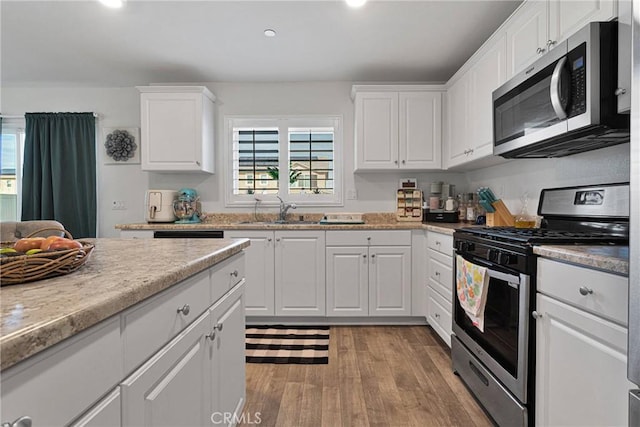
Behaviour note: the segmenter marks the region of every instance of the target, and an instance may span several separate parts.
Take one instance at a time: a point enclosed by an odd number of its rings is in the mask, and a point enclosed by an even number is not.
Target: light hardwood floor
[[[328,365],[296,365],[246,364],[247,400],[244,410],[245,426],[256,426],[258,412],[261,426],[295,427],[416,426],[491,426],[492,424],[457,376],[452,373],[450,351],[428,326],[331,326]]]

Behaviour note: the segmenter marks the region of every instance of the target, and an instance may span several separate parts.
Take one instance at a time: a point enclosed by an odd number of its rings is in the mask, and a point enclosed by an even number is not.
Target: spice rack
[[[422,205],[423,199],[421,190],[407,188],[397,190],[396,213],[397,221],[418,222],[422,222]]]

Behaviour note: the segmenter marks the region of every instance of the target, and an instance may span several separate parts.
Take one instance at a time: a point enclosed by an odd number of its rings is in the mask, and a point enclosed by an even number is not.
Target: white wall
[[[616,146],[570,156],[562,158],[548,159],[522,159],[512,160],[506,163],[491,167],[465,173],[469,188],[475,189],[481,186],[490,186],[497,196],[503,198],[507,206],[513,214],[518,214],[522,207],[521,197],[528,192],[527,211],[533,215],[537,210],[540,191],[545,188],[549,188],[569,186],[626,182],[630,181],[630,162],[629,143]]]
[[[240,211],[240,208],[229,209],[224,206],[224,190],[223,121],[224,115],[289,115],[338,114],[343,116],[344,141],[343,166],[344,191],[356,189],[358,200],[346,200],[342,208],[300,208],[297,212],[349,211],[354,212],[393,212],[395,208],[395,194],[400,178],[416,177],[421,188],[428,189],[428,184],[434,181],[445,181],[456,185],[458,191],[466,191],[466,181],[463,174],[442,172],[424,173],[371,173],[354,175],[353,118],[353,104],[350,98],[351,82],[330,82],[326,83],[211,83],[207,85],[217,97],[216,174],[192,174],[150,173],[142,172],[139,165],[103,165],[102,127],[140,127],[139,94],[135,88],[4,88],[3,93],[3,113],[13,115],[27,112],[92,111],[100,114],[98,136],[99,237],[118,236],[114,226],[119,223],[144,222],[144,193],[148,188],[164,189],[195,188],[201,196],[204,210],[209,212]],[[125,201],[127,210],[111,210],[113,200]],[[267,207],[264,212],[275,212],[276,208]]]

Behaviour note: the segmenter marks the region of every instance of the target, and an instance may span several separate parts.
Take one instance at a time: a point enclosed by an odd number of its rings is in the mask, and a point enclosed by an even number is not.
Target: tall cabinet
[[[442,112],[442,96],[443,88],[439,86],[413,86],[355,85],[352,90],[355,107],[355,136],[356,170],[439,169],[441,165]]]

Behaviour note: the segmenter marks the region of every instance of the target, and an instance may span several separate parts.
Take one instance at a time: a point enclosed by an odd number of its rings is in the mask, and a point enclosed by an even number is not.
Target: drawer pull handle
[[[439,313],[435,313],[435,318],[438,319],[440,318],[440,314]]]
[[[229,274],[231,274],[231,276],[238,277],[238,270],[235,270]]]
[[[32,425],[32,419],[28,416],[24,416],[17,419],[13,422],[7,422],[0,424],[0,427],[31,427]]]
[[[187,315],[189,314],[190,310],[190,306],[187,304],[186,304],[182,307],[177,309],[177,312],[180,313],[181,313],[186,316]]]
[[[591,294],[593,294],[593,290],[589,288],[585,287],[587,286],[583,286],[579,288],[579,293],[584,296]]]
[[[531,314],[533,318],[537,320],[541,318],[542,318],[542,314],[538,313],[537,311],[533,311]]]
[[[216,332],[214,327],[214,330],[209,333],[210,334],[205,335],[205,338],[211,340],[209,341],[214,341],[216,337]]]
[[[435,271],[435,276],[439,276],[438,277],[440,276],[440,272],[439,271]]]
[[[435,244],[438,246],[442,245],[441,244],[441,242],[439,241],[435,241]]]
[[[218,323],[214,326],[214,330],[222,331],[223,329],[223,323]]]

